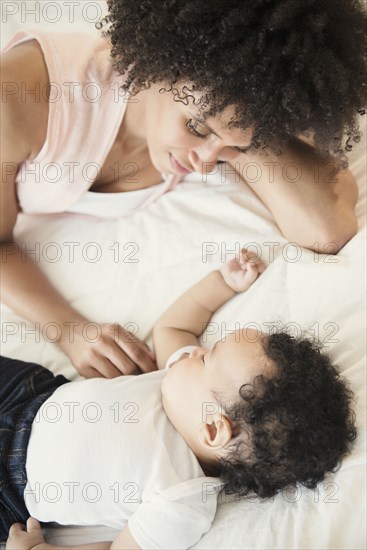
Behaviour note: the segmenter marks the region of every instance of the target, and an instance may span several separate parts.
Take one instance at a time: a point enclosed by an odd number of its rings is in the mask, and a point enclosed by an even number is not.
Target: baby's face
[[[269,373],[272,368],[265,359],[261,344],[262,333],[252,329],[244,331],[240,330],[227,335],[225,339],[217,341],[211,350],[198,347],[189,354],[185,354],[170,366],[162,385],[162,400],[165,411],[169,419],[195,452],[194,446],[197,439],[199,430],[203,422],[210,422],[210,415],[215,412],[219,412],[220,408],[214,397],[213,393],[219,394],[221,402],[229,405],[238,399],[238,391],[243,384],[252,383],[256,375]]]

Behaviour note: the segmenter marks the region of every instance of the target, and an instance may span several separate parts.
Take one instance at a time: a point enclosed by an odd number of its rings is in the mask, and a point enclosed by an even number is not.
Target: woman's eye
[[[240,153],[246,153],[250,147],[243,148],[239,147],[234,147],[232,148]]]
[[[207,134],[203,134],[201,133],[196,130],[196,126],[198,125],[198,122],[194,123],[193,119],[189,119],[186,124],[187,129],[188,127],[189,132],[193,134],[198,137],[203,139],[207,137]],[[244,148],[238,147],[234,146],[236,147],[232,147],[232,149],[239,152],[240,153],[246,153],[249,148],[250,147]]]
[[[205,138],[206,136],[202,134],[197,131],[194,122],[193,124],[193,119],[189,119],[187,123],[186,122],[186,127],[188,128],[190,132],[196,136],[201,138]]]

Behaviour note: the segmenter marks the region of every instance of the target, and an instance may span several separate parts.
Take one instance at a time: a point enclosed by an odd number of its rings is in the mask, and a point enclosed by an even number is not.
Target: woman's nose
[[[189,153],[189,159],[195,171],[203,174],[207,174],[213,171],[218,161],[222,161],[226,162],[230,161],[240,154],[232,148],[228,147],[215,147],[202,149],[198,148],[192,149]]]
[[[189,160],[196,172],[200,173],[205,174],[209,173],[213,171],[218,160],[218,156],[220,149],[216,148],[200,148],[190,149],[189,156]]]

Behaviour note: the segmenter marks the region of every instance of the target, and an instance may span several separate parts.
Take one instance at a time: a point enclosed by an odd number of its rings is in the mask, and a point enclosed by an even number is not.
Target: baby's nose
[[[204,348],[196,347],[191,352],[189,356],[190,358],[193,357],[197,357],[203,354],[204,350],[202,349]]]

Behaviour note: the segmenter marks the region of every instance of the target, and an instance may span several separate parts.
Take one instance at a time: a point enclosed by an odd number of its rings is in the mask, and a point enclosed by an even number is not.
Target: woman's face
[[[246,131],[236,128],[228,130],[227,125],[234,111],[232,107],[227,109],[219,116],[208,118],[205,124],[198,124],[195,129],[190,129],[186,124],[191,120],[194,124],[199,113],[198,106],[194,105],[191,99],[187,105],[180,101],[175,101],[170,91],[160,93],[159,90],[163,88],[164,84],[154,84],[148,89],[135,96],[138,100],[134,106],[135,110],[143,107],[142,111],[144,115],[139,118],[141,123],[140,130],[146,140],[151,160],[156,169],[163,173],[173,173],[182,174],[193,171],[205,174],[212,171],[218,161],[231,161],[248,147],[251,143],[252,133],[251,129]]]

